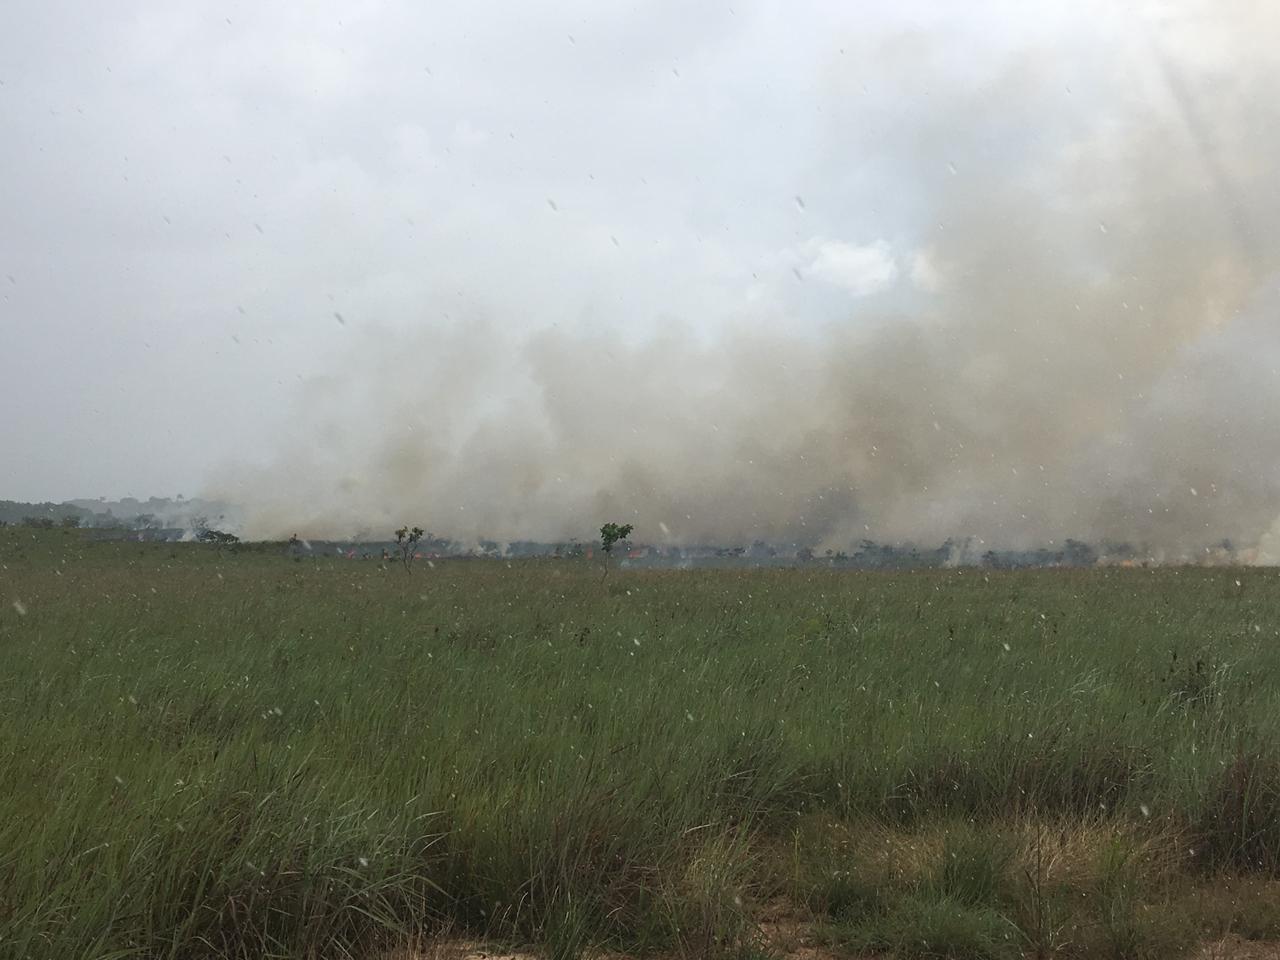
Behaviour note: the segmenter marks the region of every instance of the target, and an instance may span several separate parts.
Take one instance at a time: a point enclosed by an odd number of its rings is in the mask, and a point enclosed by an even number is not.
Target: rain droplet
[[[12,603],[13,609],[21,616],[25,616],[27,613],[27,607],[19,600],[15,599]]]
[[[550,209],[554,211],[558,212],[558,207],[554,200],[550,198],[547,198],[547,203]]]
[[[1105,222],[1099,221],[1098,224],[1100,232],[1104,234],[1108,234],[1108,228]]]
[[[333,315],[336,321],[341,325],[345,325],[345,319],[341,313],[337,311],[333,311]]]
[[[799,210],[803,211],[807,208],[803,199],[800,195],[795,195],[794,200],[796,206]]]

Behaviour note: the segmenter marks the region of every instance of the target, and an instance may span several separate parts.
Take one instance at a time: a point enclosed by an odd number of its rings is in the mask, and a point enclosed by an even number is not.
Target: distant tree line
[[[152,498],[145,502],[127,498],[121,501],[79,501],[59,503],[0,500],[0,525],[22,525],[37,529],[50,529],[56,527],[82,527],[121,530],[154,534],[167,533],[167,539],[177,539],[188,529],[198,532],[203,528],[211,528],[207,518],[188,514],[196,504],[209,505],[204,501],[171,500],[166,498]],[[122,510],[120,514],[113,513],[113,507]],[[216,508],[223,505],[210,504]]]
[[[94,516],[92,512],[70,504],[38,503],[0,500],[0,522],[9,525],[24,525],[39,528],[51,528],[57,526],[78,526],[90,522]]]

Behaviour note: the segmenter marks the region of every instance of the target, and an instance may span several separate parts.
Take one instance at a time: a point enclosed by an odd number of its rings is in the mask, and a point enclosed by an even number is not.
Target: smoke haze
[[[1274,281],[1280,248],[1280,133],[1274,99],[1280,72],[1266,42],[1280,24],[1261,4],[1182,5],[1176,17],[1090,23],[1083,42],[1059,55],[1050,41],[999,51],[977,79],[961,70],[954,37],[942,29],[886,32],[851,42],[819,62],[813,95],[821,110],[814,163],[827,182],[839,182],[841,168],[888,186],[876,233],[818,218],[820,196],[768,197],[793,206],[794,232],[773,254],[706,280],[727,290],[713,316],[691,295],[669,301],[645,324],[617,323],[609,304],[563,288],[565,314],[550,322],[512,323],[484,300],[420,305],[428,321],[365,328],[328,373],[306,384],[287,435],[264,466],[228,468],[213,493],[248,504],[247,530],[257,535],[381,533],[408,520],[452,537],[585,538],[605,519],[635,523],[640,539],[655,543],[772,541],[841,548],[861,538],[936,542],[950,536],[1015,547],[1069,537],[1139,543],[1162,555],[1187,556],[1226,537],[1261,560],[1280,561],[1280,354]],[[662,297],[664,275],[602,227],[599,256],[580,263],[583,288],[602,270],[645,302]],[[549,199],[546,217],[573,216],[565,203]]]

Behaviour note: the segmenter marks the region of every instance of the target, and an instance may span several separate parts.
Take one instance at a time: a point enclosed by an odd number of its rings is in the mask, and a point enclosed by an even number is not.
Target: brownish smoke
[[[519,337],[482,318],[365,345],[332,378],[309,388],[296,429],[276,463],[228,493],[249,501],[248,531],[256,535],[382,533],[407,519],[449,536],[552,539],[587,535],[605,519],[634,522],[642,539],[660,543],[772,541],[843,547],[864,536],[890,540],[976,536],[993,545],[1016,546],[1069,537],[1136,542],[1166,556],[1187,556],[1226,537],[1272,561],[1280,535],[1280,384],[1274,290],[1280,223],[1275,170],[1280,169],[1276,82],[1257,7],[1240,7],[1236,19],[1214,23],[1209,61],[1185,51],[1190,33],[1164,30],[1134,41],[1134,60],[1100,66],[1088,85],[1064,95],[1059,73],[1022,56],[976,94],[948,94],[942,77],[923,98],[912,93],[928,83],[871,51],[851,74],[833,67],[829,86],[832,162],[879,156],[901,167],[932,214],[911,250],[895,246],[904,275],[915,255],[931,264],[927,290],[903,281],[893,310],[801,328],[788,314],[727,319],[711,337],[668,326],[642,337],[621,337],[602,316],[585,331],[554,329]],[[906,119],[865,124],[848,93],[867,74],[900,85]]]

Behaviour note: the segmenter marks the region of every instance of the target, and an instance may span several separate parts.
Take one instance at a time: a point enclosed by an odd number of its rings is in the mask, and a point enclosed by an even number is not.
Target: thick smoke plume
[[[890,166],[923,214],[889,239],[891,290],[830,308],[818,323],[794,305],[823,280],[820,260],[780,261],[779,296],[760,307],[620,334],[603,315],[528,334],[483,315],[362,344],[332,377],[308,387],[296,430],[275,463],[222,493],[250,502],[249,532],[260,535],[382,533],[408,519],[452,537],[585,538],[605,519],[634,522],[642,539],[656,543],[773,541],[842,548],[861,538],[926,541],[970,537],[998,547],[1065,539],[1133,542],[1166,557],[1187,557],[1225,538],[1264,562],[1280,560],[1280,345],[1274,284],[1280,246],[1278,71],[1267,45],[1276,18],[1241,5],[1234,16],[1130,37],[1129,56],[1063,65],[1043,51],[1018,51],[979,88],[952,89],[931,50],[872,40],[825,73],[826,164]],[[896,115],[863,109],[857,94],[870,81],[895,91]],[[662,277],[635,276],[636,285],[662,284]]]

